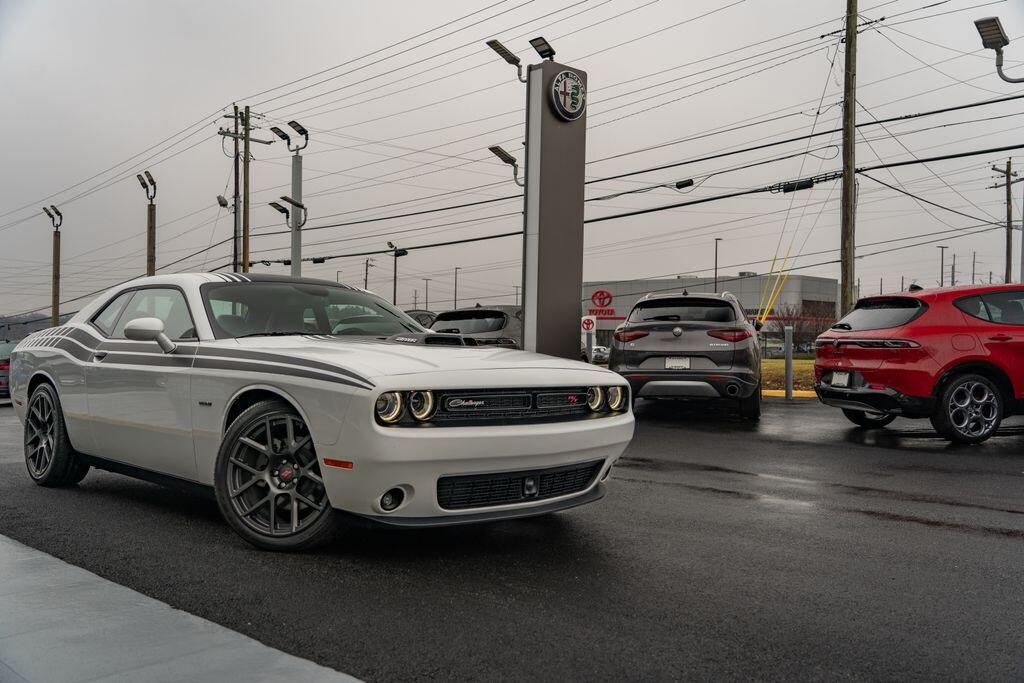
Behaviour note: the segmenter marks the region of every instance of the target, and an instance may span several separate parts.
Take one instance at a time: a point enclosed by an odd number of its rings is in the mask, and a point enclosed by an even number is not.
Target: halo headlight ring
[[[385,392],[380,395],[375,404],[375,411],[377,419],[384,424],[394,424],[400,420],[404,409],[404,401],[401,392]]]
[[[435,401],[433,392],[428,390],[417,390],[409,393],[409,408],[410,412],[415,419],[421,421],[429,420],[433,415],[435,408]]]
[[[626,392],[623,386],[612,386],[607,388],[606,392],[607,398],[607,405],[610,410],[616,412],[623,410],[626,404]]]
[[[587,389],[587,404],[589,409],[593,412],[597,412],[602,409],[604,402],[604,392],[601,387],[592,386]]]

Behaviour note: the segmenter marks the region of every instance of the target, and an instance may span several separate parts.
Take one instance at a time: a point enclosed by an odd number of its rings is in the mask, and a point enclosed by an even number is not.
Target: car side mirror
[[[164,324],[160,319],[151,317],[133,319],[125,325],[124,332],[126,338],[135,341],[155,341],[164,353],[170,353],[174,351],[176,346],[167,336],[164,331]]]

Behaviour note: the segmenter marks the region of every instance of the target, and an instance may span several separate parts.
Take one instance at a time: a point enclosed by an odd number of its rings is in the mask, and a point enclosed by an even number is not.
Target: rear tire
[[[842,409],[844,416],[852,422],[864,428],[883,428],[895,420],[897,416],[895,414],[877,413],[845,409]]]
[[[26,465],[29,475],[36,484],[48,487],[58,487],[74,485],[81,481],[89,471],[89,465],[83,463],[70,443],[59,398],[53,386],[45,382],[38,385],[29,398],[24,431],[24,449]]]
[[[760,417],[761,413],[761,383],[759,382],[754,392],[748,397],[739,400],[739,415],[745,419],[757,421]]]
[[[257,548],[279,551],[297,551],[323,544],[336,536],[342,527],[341,517],[330,505],[308,428],[293,408],[282,400],[269,400],[257,403],[242,412],[229,427],[220,448],[215,469],[215,495],[222,515],[236,533]]]
[[[964,374],[953,377],[945,386],[941,392],[931,422],[938,433],[952,442],[966,444],[975,444],[983,442],[995,434],[999,427],[1003,416],[1003,397],[998,387],[986,377],[975,374]]]

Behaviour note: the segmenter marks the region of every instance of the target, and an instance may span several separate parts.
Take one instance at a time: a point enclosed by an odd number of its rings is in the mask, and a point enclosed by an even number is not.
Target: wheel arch
[[[43,370],[36,370],[30,378],[27,387],[26,400],[30,398],[35,389],[42,383],[46,383],[51,385],[60,399],[60,393],[59,386],[55,379],[47,372]]]
[[[1003,408],[1005,415],[1013,412],[1016,403],[1014,388],[1011,380],[1005,371],[991,362],[979,360],[972,360],[959,363],[947,369],[940,375],[933,388],[933,396],[938,397],[948,382],[956,376],[967,373],[974,373],[985,377],[994,382],[999,389],[1003,399]]]
[[[262,384],[256,384],[244,387],[235,392],[226,403],[221,428],[222,438],[230,427],[232,423],[243,411],[261,401],[278,399],[287,402],[299,415],[309,428],[311,421],[297,400],[292,395],[278,387]]]

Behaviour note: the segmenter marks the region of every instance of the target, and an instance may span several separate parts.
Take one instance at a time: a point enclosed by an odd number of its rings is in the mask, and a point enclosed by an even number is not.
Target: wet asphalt
[[[692,410],[669,402],[639,404],[636,438],[614,472],[607,498],[590,506],[532,520],[442,530],[353,532],[328,548],[295,556],[256,552],[233,535],[210,501],[95,470],[76,488],[52,491],[31,485],[22,465],[20,429],[9,407],[0,407],[0,533],[290,653],[368,680],[849,679],[948,679],[1021,680],[1024,673],[1024,426],[1012,419],[998,437],[978,447],[952,447],[932,434],[927,422],[899,420],[880,432],[855,429],[837,412],[809,400],[767,400],[764,418],[757,426],[707,410]]]

